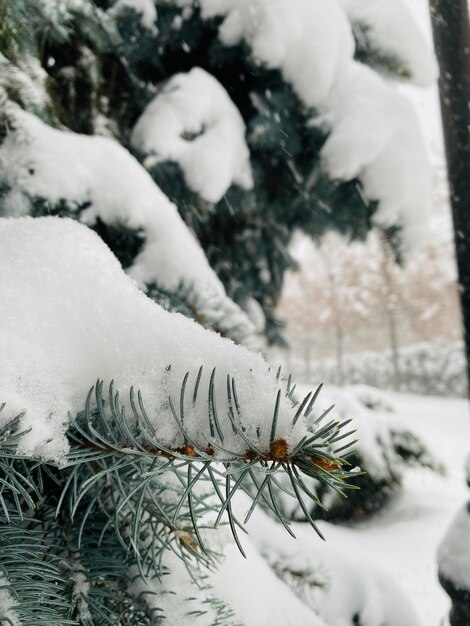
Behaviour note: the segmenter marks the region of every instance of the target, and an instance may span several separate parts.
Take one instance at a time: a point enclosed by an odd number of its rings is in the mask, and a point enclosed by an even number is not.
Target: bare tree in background
[[[392,385],[395,390],[400,389],[400,380],[399,349],[397,315],[397,290],[394,283],[395,266],[394,254],[389,242],[386,238],[381,238],[380,242],[382,255],[381,264],[381,269],[383,280],[382,290],[384,303],[384,312],[386,318],[391,356],[393,377]]]
[[[436,394],[436,377],[440,376],[438,388],[443,389],[446,373],[440,369],[440,349],[444,347],[452,360],[460,349],[461,324],[452,241],[446,237],[434,237],[427,245],[408,257],[403,265],[397,265],[389,242],[377,236],[370,236],[364,243],[350,242],[334,234],[328,234],[318,246],[304,238],[297,243],[299,270],[288,275],[278,314],[289,320],[286,334],[291,347],[289,371],[297,370],[308,381],[320,379],[339,384],[339,371],[343,373],[343,382],[350,383],[354,380],[397,387],[410,384],[407,362],[402,351],[406,346],[416,346],[418,358],[420,343],[428,344],[428,348],[421,353],[424,360],[417,374],[422,390]],[[370,378],[366,377],[361,353],[383,353],[381,374],[371,365]],[[459,354],[458,361],[459,388],[463,391],[465,374]],[[449,366],[449,374],[456,370]]]
[[[334,270],[335,267],[320,246],[319,251],[324,265],[324,269],[328,287],[330,315],[332,324],[334,330],[337,379],[336,383],[341,386],[345,383],[344,363],[344,339],[345,337],[343,316],[346,310],[341,304],[340,299],[342,292],[342,286],[339,282],[336,274]]]

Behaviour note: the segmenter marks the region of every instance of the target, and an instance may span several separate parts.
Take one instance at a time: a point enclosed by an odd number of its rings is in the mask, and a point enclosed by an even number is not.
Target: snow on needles
[[[403,63],[411,81],[418,86],[427,86],[437,79],[438,69],[436,59],[432,53],[423,30],[412,17],[410,10],[403,0],[338,0],[353,24],[360,25],[365,31],[366,36],[376,48],[382,50]]]
[[[419,238],[417,224],[422,224],[428,202],[430,183],[429,166],[425,148],[411,104],[389,83],[376,73],[354,60],[354,42],[351,27],[345,9],[354,20],[359,13],[374,34],[378,45],[393,53],[398,45],[417,82],[428,85],[435,77],[435,61],[424,37],[417,37],[412,15],[402,5],[394,10],[390,2],[371,0],[365,3],[369,10],[355,12],[346,1],[302,0],[277,0],[267,3],[262,0],[200,0],[203,18],[224,16],[218,35],[225,45],[232,46],[243,40],[250,46],[254,59],[269,68],[278,68],[303,102],[320,114],[311,124],[326,123],[331,132],[322,150],[324,169],[332,178],[349,179],[357,177],[363,182],[366,196],[380,203],[376,221],[384,225],[397,224],[404,227],[404,240],[411,245]],[[376,15],[385,7],[389,19],[386,26]],[[400,25],[403,19],[407,25],[404,31]]]
[[[249,151],[245,141],[245,126],[241,115],[223,87],[216,79],[201,68],[195,67],[191,71],[174,75],[147,106],[135,125],[131,140],[134,147],[148,156],[144,165],[149,166],[156,162],[171,160],[180,164],[189,187],[210,202],[218,202],[234,182],[245,189],[251,188],[253,183],[249,158]]]
[[[1,400],[7,404],[1,415],[2,422],[24,410],[23,426],[32,429],[20,439],[20,452],[61,460],[68,448],[65,432],[69,411],[73,414],[83,409],[87,393],[98,378],[104,380],[104,390],[113,378],[125,404],[131,386],[141,390],[148,415],[153,420],[157,439],[163,443],[179,446],[184,442],[169,408],[169,396],[179,406],[182,381],[188,371],[186,401],[184,405],[185,427],[197,446],[206,447],[209,430],[208,401],[209,380],[214,374],[214,397],[224,436],[224,447],[243,453],[246,444],[235,436],[228,418],[227,374],[235,378],[240,409],[239,418],[256,445],[269,447],[269,438],[277,391],[286,384],[278,381],[263,358],[207,330],[184,316],[167,312],[148,298],[123,271],[118,261],[95,232],[74,220],[55,217],[0,218],[0,349],[2,356],[0,364]],[[292,430],[293,407],[282,393],[276,434],[295,445],[308,431],[300,419]],[[203,369],[196,401],[192,403],[194,386],[201,364]]]

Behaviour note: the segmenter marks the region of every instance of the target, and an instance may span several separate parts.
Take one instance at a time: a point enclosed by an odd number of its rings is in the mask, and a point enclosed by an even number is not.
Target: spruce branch
[[[412,77],[412,71],[405,59],[401,58],[396,54],[384,50],[375,44],[373,37],[370,36],[370,27],[365,23],[359,21],[352,24],[354,37],[356,42],[356,51],[355,55],[357,60],[365,63],[370,66],[378,72],[388,77],[398,78],[409,81]]]
[[[244,553],[237,532],[244,529],[244,524],[235,516],[232,506],[234,496],[240,488],[252,497],[252,505],[245,522],[259,503],[268,508],[289,532],[293,534],[277,500],[280,483],[275,475],[284,471],[293,489],[283,490],[298,501],[303,511],[309,509],[303,499],[316,496],[305,486],[302,475],[317,479],[343,495],[355,486],[345,481],[358,473],[346,471],[347,460],[336,452],[335,443],[343,440],[342,432],[345,425],[333,419],[321,424],[333,407],[328,409],[313,422],[311,435],[292,445],[275,434],[279,411],[280,391],[276,396],[268,439],[254,442],[235,415],[240,416],[240,408],[234,379],[227,381],[228,414],[224,418],[232,426],[233,437],[241,443],[233,450],[224,440],[223,429],[215,398],[215,374],[213,370],[207,391],[207,431],[204,445],[189,434],[184,413],[188,376],[183,378],[179,403],[168,397],[170,410],[183,442],[170,443],[161,441],[146,410],[142,394],[131,387],[125,402],[121,401],[119,392],[110,384],[107,394],[103,394],[103,382],[98,381],[90,391],[83,411],[71,420],[69,432],[72,448],[67,460],[72,473],[67,485],[70,511],[74,516],[82,499],[92,497],[89,512],[97,505],[105,511],[110,508],[109,501],[113,501],[114,521],[122,542],[134,551],[139,560],[148,552],[148,547],[138,546],[142,520],[152,520],[154,531],[153,550],[156,540],[180,553],[187,551],[210,566],[214,558],[204,541],[204,532],[227,519],[236,543]],[[312,397],[310,393],[293,416],[293,426],[300,417],[309,418],[318,390]],[[173,541],[179,534],[192,536],[190,541]],[[132,529],[125,536],[120,529],[123,521]],[[90,475],[83,481],[82,467],[86,463]],[[193,396],[197,396],[201,376],[199,371]],[[308,520],[317,533],[322,536],[309,515]]]
[[[108,519],[99,511],[92,515],[87,526],[87,532],[83,535],[79,550],[76,542],[77,528],[68,520],[62,519],[60,525],[56,525],[57,535],[54,539],[58,545],[62,544],[65,555],[61,562],[64,573],[70,581],[69,592],[71,611],[81,626],[113,626],[117,624],[125,624],[131,626],[147,626],[155,621],[156,611],[149,612],[141,601],[129,591],[132,580],[130,569],[135,562],[120,543],[113,528],[108,524]]]
[[[31,520],[32,529],[25,529],[20,525],[24,520],[10,518],[10,524],[0,524],[0,580],[5,581],[0,585],[12,596],[13,605],[8,615],[2,615],[0,610],[0,625],[18,623],[24,626],[62,626],[78,623],[68,618],[69,604],[66,595],[66,583],[60,572],[60,561],[56,556],[52,555],[43,530]],[[13,621],[11,613],[17,621]]]
[[[23,414],[20,413],[0,428],[0,522],[3,515],[6,521],[16,516],[22,518],[25,510],[35,509],[35,504],[40,495],[41,470],[37,468],[37,463],[28,463],[22,458],[17,455],[17,443],[25,432],[20,425]],[[0,414],[3,410],[5,405],[4,403],[0,405]]]
[[[227,376],[225,413],[217,403],[214,369],[203,386],[202,367],[196,372],[193,388],[188,374],[183,377],[179,398],[168,397],[168,412],[176,427],[174,440],[161,441],[154,425],[158,416],[148,414],[142,394],[133,388],[121,396],[112,382],[105,393],[103,382],[98,381],[88,393],[83,411],[71,418],[68,433],[71,449],[65,463],[59,466],[37,459],[18,456],[17,446],[21,436],[21,414],[0,430],[0,494],[5,504],[0,512],[0,543],[4,529],[16,528],[18,533],[34,531],[34,524],[40,524],[43,534],[37,541],[37,558],[51,564],[47,580],[36,580],[36,571],[24,560],[25,575],[46,589],[67,579],[66,588],[58,592],[68,609],[67,618],[57,619],[47,607],[48,624],[112,624],[124,621],[135,626],[152,623],[160,614],[154,603],[128,594],[133,578],[146,579],[165,576],[165,556],[172,552],[184,563],[195,584],[200,586],[204,571],[216,569],[220,555],[211,548],[210,532],[226,522],[242,555],[244,551],[240,534],[257,505],[270,510],[291,535],[290,521],[284,515],[279,498],[283,493],[297,500],[311,525],[321,535],[308,512],[308,500],[317,498],[304,483],[305,476],[317,478],[343,494],[353,486],[346,482],[353,473],[346,471],[347,460],[338,454],[337,443],[344,450],[343,425],[331,418],[331,408],[312,421],[313,406],[320,390],[298,403],[293,400],[293,387],[289,379],[285,392],[292,405],[292,426],[301,419],[311,421],[311,433],[295,443],[280,436],[280,391],[274,397],[271,423],[247,429],[235,379]],[[196,435],[185,409],[192,399],[193,409],[197,400],[207,413],[203,432]],[[234,499],[240,489],[251,496],[251,507],[243,521],[234,509]],[[216,598],[208,602],[220,625],[229,619],[230,610]],[[21,592],[11,572],[0,566],[0,574],[16,594]],[[28,620],[31,603],[18,594],[18,603]],[[35,523],[26,515],[34,509]],[[281,371],[276,378],[281,385]]]

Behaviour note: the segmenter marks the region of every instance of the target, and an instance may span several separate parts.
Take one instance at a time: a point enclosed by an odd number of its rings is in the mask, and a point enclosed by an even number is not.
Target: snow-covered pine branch
[[[226,497],[222,499],[221,513],[230,512],[231,482],[237,487],[244,478],[254,484],[258,502],[262,495],[276,512],[276,498],[272,495],[271,475],[276,469],[285,470],[302,509],[306,509],[300,493],[306,493],[298,473],[319,477],[341,489],[348,474],[341,452],[346,448],[338,423],[326,411],[307,428],[306,419],[312,411],[317,394],[309,393],[303,402],[293,402],[291,384],[269,368],[262,357],[208,331],[184,317],[166,312],[146,297],[124,273],[115,258],[95,233],[74,221],[57,218],[25,218],[0,220],[0,263],[4,270],[1,281],[1,348],[5,358],[0,368],[0,377],[5,386],[2,399],[6,404],[0,423],[4,428],[10,418],[21,412],[18,429],[25,432],[17,441],[17,453],[62,464],[88,462],[112,455],[120,459],[179,459],[184,467],[201,462],[195,481],[211,471],[211,465],[222,462],[225,466]],[[266,468],[260,487],[252,473],[252,466]],[[66,435],[71,427],[72,452]]]
[[[144,110],[133,129],[131,139],[133,147],[145,156],[144,165],[148,168],[160,161],[176,161],[182,169],[188,186],[211,203],[218,203],[233,183],[247,189],[252,188],[253,183],[248,150],[245,139],[246,128],[240,113],[221,84],[203,69],[195,67],[190,72],[178,74],[171,77]]]
[[[294,8],[290,0],[278,0],[269,6],[261,0],[236,0],[220,3],[209,0],[200,0],[202,16],[207,19],[216,16],[224,17],[218,35],[225,46],[233,46],[243,41],[249,46],[255,62],[270,68],[278,68],[304,104],[318,113],[310,119],[312,126],[325,124],[330,134],[320,153],[325,171],[333,178],[347,180],[357,177],[361,180],[366,197],[380,204],[374,220],[385,227],[395,224],[403,227],[405,240],[410,244],[422,238],[422,223],[430,186],[430,176],[425,147],[412,106],[408,100],[375,72],[354,59],[355,46],[349,22],[343,7],[354,22],[361,15],[380,44],[394,53],[401,41],[400,52],[411,65],[419,83],[430,85],[436,78],[436,63],[424,36],[416,36],[417,29],[409,12],[402,4],[396,7],[371,0],[362,12],[353,8],[346,2],[324,2],[320,0],[297,0]],[[406,17],[406,33],[399,26],[399,15]]]
[[[6,108],[10,127],[0,147],[0,165],[2,172],[2,181],[7,190],[0,200],[4,215],[59,214],[76,218],[99,231],[118,257],[123,249],[125,255],[120,258],[130,274],[144,290],[151,285],[156,285],[171,293],[180,291],[181,283],[188,285],[187,293],[190,298],[192,290],[200,292],[196,303],[192,297],[186,303],[187,307],[196,306],[208,325],[214,326],[222,315],[224,334],[255,348],[260,345],[256,329],[244,312],[226,296],[223,285],[209,265],[199,244],[179,215],[177,209],[161,191],[141,165],[121,146],[111,138],[87,136],[52,128],[34,116],[10,105]],[[218,315],[212,321],[210,300],[217,299]]]
[[[358,23],[383,50],[378,56],[417,80],[428,79],[419,58],[428,54],[411,28],[397,35],[392,4],[367,2],[371,12],[357,19],[336,0],[155,2],[151,0],[15,0],[0,15],[2,61],[0,139],[2,218],[0,223],[2,391],[5,403],[0,413],[0,581],[0,621],[97,626],[100,622],[147,626],[161,622],[163,609],[168,624],[231,624],[241,617],[249,623],[323,624],[317,609],[300,600],[276,574],[290,570],[264,560],[247,541],[252,567],[246,576],[236,568],[239,589],[217,589],[208,574],[228,542],[223,517],[243,551],[238,535],[259,505],[270,509],[290,533],[292,528],[280,507],[280,493],[292,496],[311,523],[306,498],[315,497],[306,481],[313,476],[342,491],[349,473],[343,456],[349,441],[333,410],[315,414],[316,392],[295,403],[292,385],[258,356],[182,317],[163,311],[138,288],[214,330],[247,344],[258,326],[274,338],[278,329],[274,313],[286,268],[293,265],[287,246],[296,227],[320,236],[329,228],[359,237],[375,224],[406,226],[405,238],[413,240],[426,202],[427,175],[422,143],[408,104],[382,76],[364,65],[354,41]],[[388,617],[383,596],[371,594],[373,600],[340,615],[328,614],[328,621],[369,619],[376,626]],[[268,596],[270,610],[247,610],[243,600],[254,587]],[[140,124],[145,127],[136,144],[148,172],[127,151]],[[248,511],[239,512],[236,502],[242,488],[252,495]],[[373,7],[386,7],[388,29],[381,27]],[[128,274],[105,246],[84,224],[99,232]],[[400,36],[413,39],[413,51],[408,43],[397,49]],[[226,294],[249,311],[247,316]]]

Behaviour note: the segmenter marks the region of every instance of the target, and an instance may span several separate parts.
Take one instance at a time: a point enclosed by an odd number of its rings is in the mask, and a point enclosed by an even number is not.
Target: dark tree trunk
[[[470,31],[467,0],[430,0],[431,16],[435,46],[440,68],[439,88],[449,181],[460,289],[460,293],[467,359],[467,371],[470,372],[470,184]],[[440,581],[452,600],[452,607],[449,617],[451,626],[468,626],[470,618],[470,589],[459,587],[449,581],[441,573]]]
[[[467,358],[467,364],[470,364],[470,131],[470,112],[469,108],[470,94],[470,32],[467,0],[430,0],[432,26],[435,46],[440,68],[439,88],[451,199],[460,287],[460,292]]]
[[[439,571],[439,580],[441,585],[450,597],[452,602],[451,610],[449,616],[449,621],[451,626],[470,626],[470,590],[464,584],[460,584],[460,576],[461,572],[455,571],[452,576],[452,580],[441,571]],[[441,546],[445,552],[451,551],[455,551],[455,532],[461,539],[462,543],[468,541],[468,537],[462,537],[461,521],[457,521],[452,524],[445,537]],[[470,516],[470,503],[468,503],[466,509],[466,514]],[[446,546],[446,541],[450,542],[450,548]],[[470,487],[470,480],[467,481]]]

